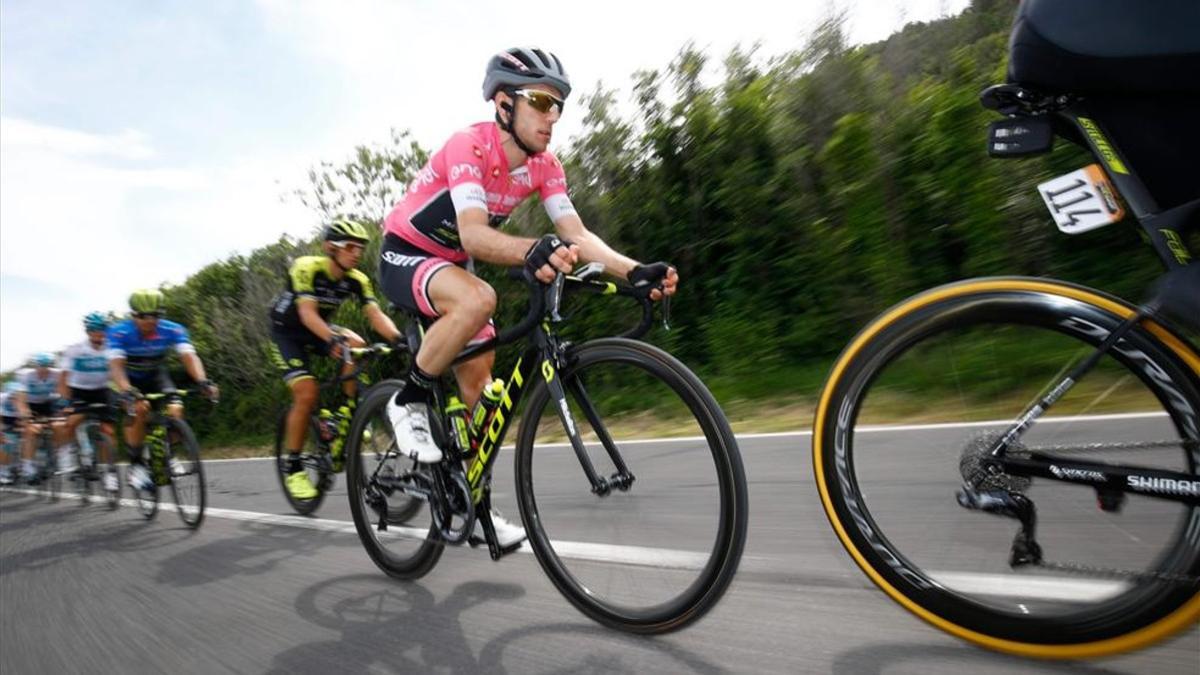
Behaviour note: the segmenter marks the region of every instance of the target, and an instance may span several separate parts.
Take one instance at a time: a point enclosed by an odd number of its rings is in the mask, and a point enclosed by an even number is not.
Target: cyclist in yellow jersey
[[[401,336],[392,320],[380,309],[367,276],[357,268],[370,237],[368,228],[354,219],[337,218],[324,229],[324,256],[308,256],[297,259],[290,268],[286,289],[275,298],[270,312],[273,357],[292,393],[293,401],[287,418],[284,442],[289,454],[288,475],[285,483],[290,495],[297,499],[311,499],[319,494],[301,465],[300,450],[303,446],[309,418],[317,402],[319,386],[309,369],[310,354],[340,358],[342,348],[365,346],[365,341],[351,330],[329,323],[330,316],[348,298],[355,297],[374,330],[391,343]],[[356,395],[356,383],[352,380],[342,385],[352,406]]]

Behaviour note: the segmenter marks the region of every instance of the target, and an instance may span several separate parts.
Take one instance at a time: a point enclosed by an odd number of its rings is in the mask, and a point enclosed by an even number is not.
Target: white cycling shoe
[[[498,510],[492,509],[491,518],[499,546],[503,549],[513,546],[525,540],[527,536],[525,529],[520,523],[511,523],[503,517]],[[469,539],[470,543],[478,545],[486,543],[482,521],[477,519]]]
[[[79,467],[75,460],[74,453],[71,449],[67,448],[57,450],[57,462],[56,473],[59,475],[74,473]]]
[[[394,400],[388,402],[387,412],[389,420],[392,424],[397,445],[400,451],[418,462],[427,464],[441,462],[443,452],[435,445],[429,430],[429,418],[427,404],[419,402],[397,405]]]
[[[108,492],[117,492],[119,489],[119,480],[116,473],[113,471],[105,471],[102,480],[104,490]]]
[[[141,491],[147,491],[154,487],[154,483],[147,468],[140,464],[131,464],[127,472],[127,482],[133,489]]]

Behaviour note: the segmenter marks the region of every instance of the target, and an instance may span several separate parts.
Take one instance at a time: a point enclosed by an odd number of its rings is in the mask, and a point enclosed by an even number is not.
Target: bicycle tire
[[[92,442],[93,450],[93,469],[101,482],[100,490],[104,495],[106,503],[109,509],[116,509],[120,504],[120,474],[116,466],[116,441],[98,425],[89,426],[88,432]],[[114,474],[117,478],[117,489],[113,491],[105,490],[103,486],[103,476],[105,472]],[[100,469],[100,457],[108,457],[109,460],[102,473]]]
[[[425,576],[436,564],[445,550],[433,522],[432,513],[425,502],[407,495],[384,496],[370,480],[379,471],[387,471],[400,476],[406,471],[422,471],[421,466],[409,459],[395,454],[392,428],[386,413],[386,405],[403,383],[395,380],[386,380],[374,385],[361,397],[353,418],[345,448],[347,490],[356,530],[367,553],[378,568],[393,578],[409,580]],[[387,531],[379,531],[377,518],[380,512],[369,504],[377,495],[384,498],[388,503]],[[397,514],[392,513],[392,501],[397,501]]]
[[[164,448],[163,461],[167,463],[163,470],[170,478],[173,499],[178,513],[184,524],[191,529],[198,528],[203,521],[206,504],[206,484],[199,444],[189,424],[185,421],[168,416],[165,421],[168,431],[164,440]],[[176,440],[171,440],[174,434]]]
[[[128,486],[138,507],[139,513],[147,520],[153,520],[157,515],[159,503],[159,486],[152,483],[149,488],[139,490],[128,478],[129,465],[127,465],[124,483]]]
[[[1117,298],[1080,286],[1046,279],[986,278],[946,285],[905,300],[876,319],[854,338],[835,362],[818,402],[812,439],[814,471],[822,504],[838,539],[869,578],[893,600],[932,626],[985,648],[1036,658],[1079,659],[1122,653],[1150,645],[1194,623],[1200,615],[1200,509],[1131,495],[1119,514],[1101,512],[1092,500],[1093,488],[1037,478],[1027,489],[1034,498],[1047,559],[1055,560],[1055,550],[1094,551],[1143,568],[1112,583],[1023,569],[1011,570],[990,549],[1006,551],[1016,522],[965,510],[954,503],[954,489],[962,485],[960,458],[979,442],[989,449],[996,429],[1005,430],[1037,394],[1009,397],[1010,384],[988,392],[987,383],[1034,372],[1048,386],[1062,380],[1052,367],[1062,355],[1085,356],[1136,310]],[[1161,324],[1146,319],[1132,330],[1052,408],[1051,414],[1089,413],[1078,417],[1042,418],[1021,439],[1102,437],[1111,452],[1120,451],[1123,437],[1150,427],[1179,447],[1145,454],[1197,474],[1200,453],[1188,452],[1181,441],[1198,439],[1196,411],[1200,411],[1200,359],[1193,348]],[[1126,412],[1115,419],[1122,429],[1103,431],[1097,410],[1104,406],[1137,410],[1146,405],[1165,408],[1154,416]],[[1136,544],[1105,540],[1109,518],[1134,518],[1126,525],[1142,539]],[[985,573],[938,570],[938,566],[962,563],[983,565]],[[975,379],[991,359],[1001,377]],[[915,425],[903,416],[907,405],[927,418]],[[1043,596],[1042,581],[1056,583],[1058,597]],[[1192,584],[1170,581],[1168,575],[1193,579]],[[940,384],[947,392],[934,397],[927,393]],[[994,411],[1010,407],[1015,416],[994,415]],[[1087,537],[1094,521],[1099,538]],[[909,402],[916,391],[930,397]],[[940,548],[936,536],[950,537]]]
[[[44,477],[43,482],[46,488],[48,498],[52,502],[57,502],[60,498],[62,491],[62,476],[58,472],[57,452],[53,445],[52,436],[47,432],[43,432],[43,439],[46,462],[44,466]]]
[[[300,515],[311,515],[319,508],[333,483],[333,474],[314,465],[322,453],[317,438],[320,431],[316,418],[311,416],[308,421],[308,431],[306,435],[305,446],[302,456],[306,461],[305,468],[318,494],[310,499],[299,499],[292,496],[287,489],[285,465],[287,452],[285,448],[286,421],[290,408],[282,411],[278,418],[275,442],[275,460],[276,472],[282,492],[291,507]]]
[[[727,591],[739,564],[747,532],[748,497],[744,471],[737,443],[721,408],[702,382],[681,363],[657,347],[633,340],[613,338],[592,341],[569,350],[561,377],[581,435],[596,428],[579,404],[582,391],[595,408],[597,421],[612,437],[635,480],[627,492],[615,489],[602,499],[594,496],[572,450],[538,443],[539,422],[546,411],[562,429],[550,395],[546,370],[533,386],[521,422],[514,460],[517,500],[534,554],[558,590],[581,612],[605,626],[633,633],[658,634],[678,630],[703,617]],[[626,443],[623,417],[607,414],[623,407],[637,409],[642,402],[657,405],[687,439],[665,442],[666,451],[651,443]],[[584,441],[599,475],[610,460],[598,441]],[[622,401],[629,391],[637,392],[635,401]]]

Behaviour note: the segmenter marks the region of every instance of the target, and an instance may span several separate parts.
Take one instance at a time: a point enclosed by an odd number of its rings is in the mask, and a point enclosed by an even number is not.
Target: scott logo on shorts
[[[391,251],[385,251],[382,255],[383,259],[390,264],[403,267],[414,266],[420,263],[424,258],[417,256],[402,255]]]

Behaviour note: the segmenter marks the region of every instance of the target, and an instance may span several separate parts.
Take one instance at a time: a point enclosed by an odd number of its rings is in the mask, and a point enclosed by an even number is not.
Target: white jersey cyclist
[[[67,373],[67,386],[73,389],[86,390],[97,390],[107,388],[109,379],[109,355],[107,343],[102,342],[99,347],[94,347],[88,339],[67,348],[60,357],[59,368]]]

